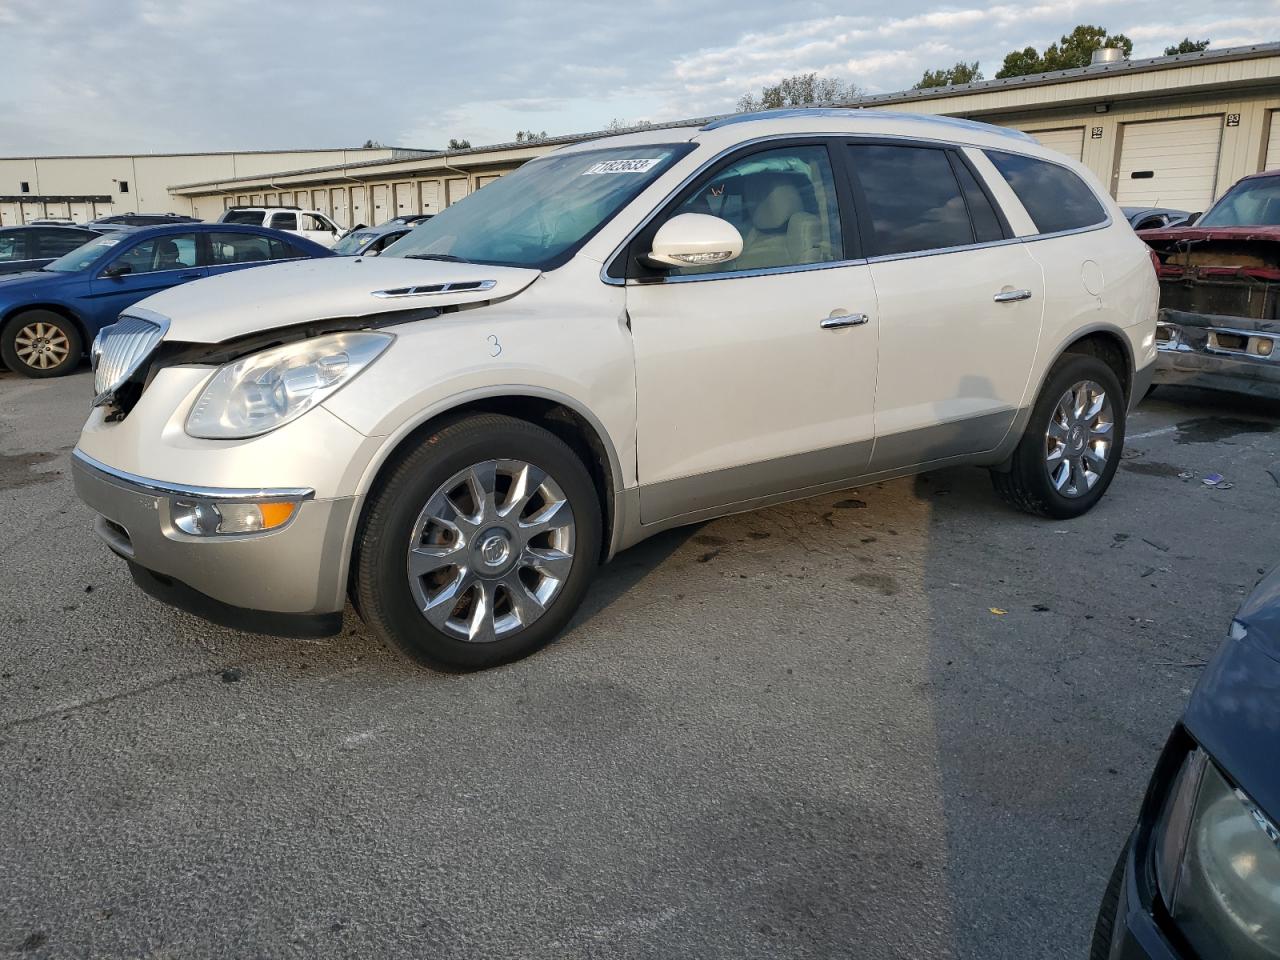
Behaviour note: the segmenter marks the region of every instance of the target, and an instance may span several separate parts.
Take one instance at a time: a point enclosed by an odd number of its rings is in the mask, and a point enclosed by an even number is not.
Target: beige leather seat
[[[819,262],[830,259],[829,245],[823,237],[819,217],[804,210],[802,196],[793,176],[770,174],[760,174],[748,179],[752,195],[746,198],[751,212],[751,227],[744,238],[743,253],[734,264],[735,269],[756,269]]]

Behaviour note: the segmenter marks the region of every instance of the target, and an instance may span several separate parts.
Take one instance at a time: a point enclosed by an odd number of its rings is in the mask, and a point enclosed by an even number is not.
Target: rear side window
[[[210,235],[211,263],[215,265],[250,263],[293,258],[298,256],[287,244],[277,238],[255,235],[231,233],[214,233]]]
[[[263,223],[265,215],[263,211],[243,210],[231,210],[224,214],[221,222],[228,223],[261,226]]]
[[[38,240],[38,257],[58,258],[76,249],[90,240],[95,239],[95,235],[86,232],[67,230],[55,230],[51,231],[41,231]]]
[[[1107,219],[1106,211],[1093,192],[1075,173],[1058,164],[1022,155],[988,150],[986,154],[1007,182],[1026,210],[1040,233],[1051,233],[1099,225]]]
[[[296,214],[292,213],[275,213],[270,224],[271,227],[278,230],[295,231],[298,229],[298,219]]]
[[[869,256],[881,256],[970,245],[977,241],[965,197],[946,150],[941,148],[872,144],[853,144],[849,146],[852,172],[861,191],[870,225]]]

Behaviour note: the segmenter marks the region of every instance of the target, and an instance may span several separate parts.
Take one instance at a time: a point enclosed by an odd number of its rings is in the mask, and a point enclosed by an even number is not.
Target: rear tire
[[[1067,354],[1058,361],[1044,384],[1007,471],[991,470],[992,484],[1003,499],[1024,512],[1055,519],[1069,519],[1085,514],[1099,501],[1111,483],[1120,460],[1125,432],[1127,400],[1115,372],[1104,361],[1093,355]]]
[[[45,378],[66,375],[77,367],[83,355],[83,342],[76,324],[62,315],[46,310],[28,310],[11,318],[0,335],[0,358],[11,371],[30,378]]]
[[[599,500],[586,467],[562,440],[539,426],[506,415],[470,415],[440,426],[403,457],[374,491],[357,539],[353,584],[356,607],[372,629],[411,658],[430,665],[458,670],[482,669],[527,656],[557,637],[578,607],[600,561],[602,528]]]

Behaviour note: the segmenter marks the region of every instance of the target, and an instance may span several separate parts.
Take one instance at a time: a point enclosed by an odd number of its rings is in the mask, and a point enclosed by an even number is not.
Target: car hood
[[[7,291],[23,285],[31,285],[36,283],[48,281],[62,275],[49,271],[31,270],[0,274],[0,287]]]
[[[1280,767],[1274,759],[1280,747],[1280,567],[1259,583],[1236,614],[1231,637],[1224,642],[1205,669],[1187,707],[1183,724],[1241,788],[1251,796],[1273,820],[1280,819]]]
[[[1243,241],[1265,241],[1280,242],[1280,226],[1199,227],[1194,225],[1183,227],[1176,226],[1157,229],[1138,231],[1138,236],[1148,242],[1228,240]]]
[[[407,310],[480,303],[514,296],[540,276],[539,270],[391,257],[365,258],[336,257],[265,266],[237,271],[178,286],[148,298],[126,312],[144,316],[157,313],[170,321],[166,340],[199,343],[217,343],[237,337],[313,321],[353,317],[368,317]]]

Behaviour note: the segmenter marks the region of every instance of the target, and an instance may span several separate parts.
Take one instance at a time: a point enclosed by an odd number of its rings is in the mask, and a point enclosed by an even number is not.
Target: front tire
[[[1067,354],[1055,365],[1043,387],[1007,471],[992,470],[993,485],[1003,499],[1025,512],[1055,519],[1068,519],[1084,515],[1099,501],[1111,483],[1121,458],[1125,432],[1127,401],[1114,370],[1094,355]]]
[[[354,597],[363,618],[379,635],[412,658],[429,665],[466,670],[490,667],[526,656],[555,639],[578,607],[600,560],[602,527],[598,497],[586,467],[564,442],[540,426],[506,416],[481,413],[442,425],[402,458],[373,494],[356,543]]]
[[[48,310],[29,310],[11,318],[0,335],[0,358],[10,370],[28,378],[43,378],[61,376],[73,371],[82,359],[83,343],[77,326],[67,318]]]

